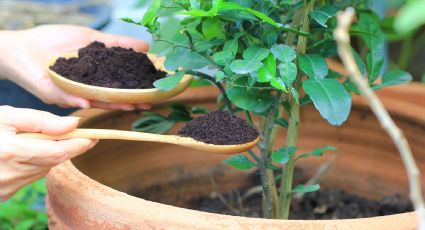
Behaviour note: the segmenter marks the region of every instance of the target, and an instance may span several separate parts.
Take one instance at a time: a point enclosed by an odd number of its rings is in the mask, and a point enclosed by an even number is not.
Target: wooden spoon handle
[[[59,135],[50,135],[38,133],[20,133],[19,135],[24,137],[44,139],[51,140],[63,140],[75,138],[100,139],[130,140],[137,141],[141,141],[164,142],[169,143],[169,139],[175,137],[171,135],[164,135],[145,133],[129,131],[118,130],[100,129],[76,129],[73,131],[65,134]]]

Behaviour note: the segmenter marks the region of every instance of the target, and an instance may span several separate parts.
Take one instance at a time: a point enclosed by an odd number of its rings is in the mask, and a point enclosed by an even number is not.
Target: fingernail
[[[147,104],[139,104],[141,105],[137,105],[137,108],[144,110],[148,110],[152,108],[152,106]]]
[[[90,108],[90,104],[88,103],[79,103],[79,107],[83,109],[89,109]]]
[[[61,120],[66,123],[72,124],[76,124],[76,123],[78,124],[80,119],[81,119],[80,117],[68,116],[66,117],[61,117]]]

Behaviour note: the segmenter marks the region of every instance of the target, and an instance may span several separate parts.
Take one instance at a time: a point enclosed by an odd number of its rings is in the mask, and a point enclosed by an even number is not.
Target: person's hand
[[[74,157],[83,153],[93,147],[97,142],[97,140],[81,139],[73,139],[61,141],[54,141],[28,138],[17,135],[20,132],[27,132],[51,134],[62,134],[72,131],[77,126],[79,118],[75,117],[61,117],[45,112],[28,109],[20,109],[7,106],[0,106],[0,201],[4,201],[8,199],[21,188],[45,176],[52,167]]]
[[[140,52],[147,51],[148,45],[144,42],[140,40],[128,37],[107,34],[83,27],[67,25],[47,25],[37,27],[32,29],[20,31],[5,31],[0,33],[0,74],[24,88],[39,98],[44,102],[50,104],[56,104],[62,107],[77,107],[84,108],[95,107],[99,108],[128,110],[139,109],[148,109],[151,107],[146,104],[114,104],[87,100],[67,93],[58,88],[50,79],[48,75],[48,64],[51,59],[64,53],[74,52],[94,41],[99,41],[105,43],[107,47],[116,46],[133,49]]]

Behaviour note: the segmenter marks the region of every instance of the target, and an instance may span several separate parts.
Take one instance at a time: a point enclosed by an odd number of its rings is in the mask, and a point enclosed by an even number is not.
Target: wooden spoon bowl
[[[123,89],[102,87],[89,85],[70,80],[49,69],[49,74],[53,82],[60,88],[66,92],[73,95],[92,100],[113,103],[129,103],[133,104],[144,103],[149,103],[162,101],[175,96],[179,94],[188,88],[193,78],[191,75],[185,75],[177,86],[173,89],[169,91],[164,91],[156,88],[146,89]],[[147,54],[149,58],[157,69],[165,71],[164,62],[164,58],[151,54]],[[66,58],[77,57],[77,54],[67,54],[67,55],[60,56]],[[49,67],[53,65],[59,57],[57,57],[49,63]]]

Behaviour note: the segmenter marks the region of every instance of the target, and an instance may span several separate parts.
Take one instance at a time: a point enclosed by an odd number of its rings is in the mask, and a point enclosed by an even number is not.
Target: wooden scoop
[[[129,104],[148,103],[162,101],[175,96],[184,91],[190,84],[193,77],[190,75],[185,75],[176,87],[169,91],[164,91],[156,88],[148,89],[122,89],[102,87],[89,85],[70,80],[49,69],[49,74],[53,82],[59,87],[70,94],[84,98],[99,101],[113,103],[131,103]],[[165,71],[164,64],[164,57],[158,57],[152,54],[147,54],[148,57],[152,62],[156,68]],[[60,57],[66,58],[77,57],[77,54],[67,54]],[[57,57],[49,63],[49,67],[53,65],[59,57]]]
[[[24,137],[37,138],[52,140],[63,140],[75,138],[102,139],[128,140],[135,141],[145,141],[167,143],[184,146],[200,150],[205,151],[223,154],[232,154],[244,152],[255,146],[260,137],[248,143],[232,145],[218,145],[205,143],[188,137],[183,137],[175,135],[162,135],[129,131],[98,129],[77,129],[69,133],[62,135],[50,135],[35,133],[20,133],[19,135]]]

